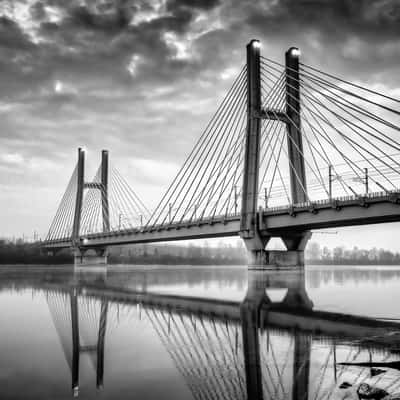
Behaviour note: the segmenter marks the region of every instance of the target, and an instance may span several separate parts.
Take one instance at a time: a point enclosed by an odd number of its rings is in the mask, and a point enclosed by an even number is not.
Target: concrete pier
[[[250,260],[248,266],[249,270],[289,270],[294,269],[296,270],[304,268],[304,251],[300,251],[280,250],[259,250],[257,251],[253,251],[250,255]]]
[[[80,249],[75,249],[74,254],[74,266],[77,268],[89,267],[91,268],[96,267],[105,268],[107,267],[108,255],[107,249],[97,249],[96,250],[90,249],[86,250]]]
[[[291,269],[298,270],[304,268],[304,251],[307,243],[311,236],[311,232],[307,231],[289,235],[287,235],[280,237],[286,246],[286,250],[266,250],[265,247],[271,237],[264,237],[258,232],[252,239],[245,239],[246,248],[247,248],[249,256],[249,270],[282,270]]]

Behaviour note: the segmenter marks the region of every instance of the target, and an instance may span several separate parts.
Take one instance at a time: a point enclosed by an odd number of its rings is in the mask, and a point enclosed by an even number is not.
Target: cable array
[[[244,137],[243,133],[246,125],[246,68],[243,68],[191,152],[180,170],[152,214],[147,224],[148,227],[185,221],[190,221],[238,212],[238,201],[239,195],[238,184],[243,155]]]
[[[344,196],[360,197],[377,192],[387,193],[398,190],[400,182],[400,145],[397,136],[400,126],[400,112],[395,108],[399,101],[393,98],[318,70],[301,63],[299,79],[291,77],[299,85],[300,95],[300,113],[284,101],[286,93],[284,86],[297,89],[286,81],[286,73],[291,70],[282,64],[268,58],[261,57],[261,77],[264,87],[271,88],[273,83],[284,76],[282,95],[276,111],[272,110],[275,115],[285,106],[284,113],[289,123],[295,125],[295,121],[291,120],[288,110],[300,116],[301,126],[295,126],[302,131],[303,149],[296,149],[304,158],[308,186],[301,188],[309,202]],[[293,166],[287,152],[288,140],[292,140],[285,132],[285,123],[277,122],[282,127],[278,134],[278,151],[271,155],[273,168],[267,168],[260,180],[260,202],[267,207],[282,205],[284,198],[286,203],[291,204],[289,174]],[[267,120],[264,124],[269,124],[273,147],[274,141],[272,124],[276,121]],[[301,180],[295,172],[295,176],[301,187]]]
[[[98,233],[103,233],[107,227],[104,220],[108,220],[109,232],[133,229],[137,229],[143,227],[149,217],[150,213],[146,206],[115,167],[110,167],[108,178],[108,186],[107,190],[101,183],[101,166],[100,166],[90,184],[85,186],[82,204],[80,228],[80,235],[85,236]],[[46,241],[70,239],[72,235],[73,224],[77,191],[77,168],[76,166],[52,223]]]
[[[104,222],[103,217],[109,220],[109,231],[112,232],[140,228],[145,224],[149,216],[149,212],[145,205],[135,192],[129,185],[116,168],[110,167],[108,182],[108,191],[106,192],[100,181],[101,171],[101,165],[91,182],[99,184],[100,188],[93,188],[89,187],[86,191],[82,208],[80,234],[84,236],[97,233],[102,233],[104,230]],[[108,198],[108,210],[103,199],[104,197]]]
[[[274,208],[292,206],[291,187],[296,182],[308,204],[344,197],[353,198],[386,195],[400,190],[400,144],[398,138],[400,127],[399,100],[301,63],[298,71],[265,57],[261,57],[260,66],[262,117],[259,161],[259,205],[272,212]],[[96,172],[91,185],[86,185],[81,217],[80,236],[86,236],[99,233],[158,228],[172,224],[208,222],[240,216],[247,120],[247,66],[241,70],[186,160],[159,203],[151,213],[115,168],[109,168],[108,189],[101,184],[101,168]],[[75,169],[49,231],[47,240],[57,240],[71,237],[77,186],[77,167]],[[289,148],[294,149],[304,161],[306,183],[289,155]],[[288,132],[288,126],[301,133],[302,146]],[[290,182],[289,176],[296,181]]]
[[[76,198],[77,184],[77,165],[73,172],[59,206],[57,210],[56,214],[51,224],[49,231],[47,235],[46,240],[47,241],[70,238],[72,235],[72,231]]]

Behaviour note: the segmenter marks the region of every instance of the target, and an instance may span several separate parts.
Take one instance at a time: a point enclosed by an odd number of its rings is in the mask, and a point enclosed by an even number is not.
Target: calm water
[[[400,269],[391,267],[306,267],[305,273],[252,273],[241,267],[147,267],[112,267],[106,272],[74,273],[73,268],[1,267],[0,273],[0,399],[67,399],[77,396],[83,399],[234,399],[357,399],[356,389],[363,383],[386,389],[390,394],[400,390]]]

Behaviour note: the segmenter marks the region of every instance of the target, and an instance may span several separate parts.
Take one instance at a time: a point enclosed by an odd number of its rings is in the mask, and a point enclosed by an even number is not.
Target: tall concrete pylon
[[[287,131],[288,153],[290,163],[289,167],[290,173],[291,199],[293,204],[307,202],[307,189],[303,150],[302,139],[300,111],[300,87],[299,64],[299,58],[300,52],[298,48],[292,47],[285,53],[286,85],[286,105],[287,125]]]
[[[260,147],[261,125],[261,92],[260,69],[260,42],[257,40],[252,40],[247,46],[247,122],[244,171],[242,197],[241,222],[241,230],[243,238],[253,238],[256,233],[255,221],[257,210]]]
[[[77,178],[77,187],[75,205],[73,225],[72,234],[72,242],[75,247],[79,245],[80,236],[80,232],[81,218],[83,198],[84,186],[85,164],[85,152],[82,148],[78,148]]]
[[[102,218],[103,232],[110,232],[108,184],[109,155],[107,150],[102,150],[101,165],[101,182],[85,182],[85,150],[78,147],[77,180],[77,185],[75,205],[72,235],[72,242],[74,249],[74,254],[75,266],[92,264],[101,265],[107,263],[107,252],[105,248],[98,248],[94,249],[96,255],[86,255],[87,249],[82,247],[80,234],[82,214],[82,208],[85,188],[92,189],[98,189],[100,192],[102,211]]]
[[[261,125],[261,119],[272,119],[287,124],[287,136],[291,192],[293,204],[305,202],[308,200],[307,193],[302,140],[300,110],[299,49],[292,47],[286,53],[286,108],[285,113],[277,113],[273,110],[263,110],[261,100],[260,51],[260,41],[252,40],[247,46],[247,122],[241,215],[240,234],[250,255],[250,266],[258,267],[277,266],[304,266],[304,248],[310,236],[310,232],[282,232],[281,237],[287,248],[287,252],[271,251],[266,251],[265,247],[272,236],[268,233],[268,227],[263,226],[262,210],[258,209],[258,195],[260,159]]]

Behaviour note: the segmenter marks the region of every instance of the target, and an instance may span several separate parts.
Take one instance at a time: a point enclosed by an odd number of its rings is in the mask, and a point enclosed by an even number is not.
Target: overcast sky
[[[389,94],[400,87],[399,65],[400,55],[400,2],[396,0],[261,0],[204,0],[8,0],[0,0],[0,104],[1,136],[0,171],[0,235],[6,236],[46,232],[76,162],[76,148],[81,145],[88,149],[88,170],[92,173],[100,160],[100,149],[109,149],[111,161],[128,180],[147,204],[154,205],[172,179],[245,60],[245,45],[252,37],[261,39],[263,54],[277,60],[283,60],[284,51],[292,45],[301,48],[303,61],[364,85],[378,86]],[[331,242],[370,246],[375,245],[400,250],[400,246],[395,239],[400,226],[394,224],[370,229],[347,229],[337,235],[328,235]],[[323,234],[315,238],[323,242]]]

